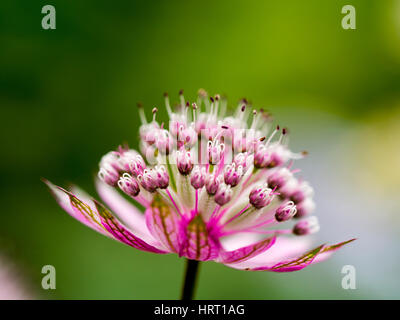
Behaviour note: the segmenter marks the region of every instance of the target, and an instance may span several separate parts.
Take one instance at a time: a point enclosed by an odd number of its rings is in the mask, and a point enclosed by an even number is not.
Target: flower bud
[[[251,191],[249,197],[250,204],[252,204],[256,209],[260,209],[270,204],[274,198],[274,197],[276,193],[265,184],[264,185],[256,188]]]
[[[289,220],[293,217],[294,217],[297,211],[296,205],[291,201],[290,201],[285,204],[280,206],[276,211],[275,215],[275,219],[279,222],[281,222]]]
[[[141,155],[137,154],[137,155],[133,157],[129,157],[129,162],[127,161],[129,169],[130,172],[136,177],[141,174],[143,174],[144,170],[146,169],[146,165]]]
[[[192,160],[190,152],[189,152],[185,150],[181,151],[177,151],[177,165],[178,169],[181,174],[186,176],[186,175],[190,174],[192,170],[194,165]]]
[[[244,173],[252,163],[254,160],[252,155],[246,152],[242,153],[238,153],[234,158],[234,161],[233,161],[237,167],[240,166],[242,166]]]
[[[225,205],[227,203],[231,200],[232,196],[232,191],[230,185],[220,184],[214,198],[216,203],[221,206]]]
[[[290,196],[290,198],[295,204],[299,203],[303,201],[307,198],[309,198],[313,196],[314,192],[313,188],[311,187],[307,181],[302,181],[297,183],[297,185],[294,189]]]
[[[192,126],[186,128],[180,127],[183,128],[179,131],[178,136],[178,143],[182,146],[189,148],[193,147],[196,143],[198,138],[198,134],[197,133]]]
[[[123,170],[120,163],[120,153],[115,151],[110,151],[101,158],[99,165],[100,168],[111,167],[117,172]]]
[[[193,170],[191,176],[191,184],[195,189],[199,189],[203,187],[205,184],[206,176],[206,172],[204,167],[196,166]]]
[[[168,155],[171,151],[173,147],[173,140],[170,133],[167,130],[163,129],[164,130],[159,130],[157,134],[155,144],[157,148],[161,154]]]
[[[167,171],[164,166],[156,166],[154,170],[155,170],[157,183],[158,187],[162,189],[166,189],[168,187],[169,183],[169,176]]]
[[[98,176],[102,181],[111,186],[116,186],[117,183],[119,179],[119,175],[118,171],[113,168],[110,164],[104,164],[100,169],[98,173]]]
[[[306,199],[296,205],[297,209],[297,214],[296,212],[295,218],[300,218],[305,216],[308,215],[313,212],[315,208],[315,204],[313,200],[310,198],[306,198]]]
[[[157,175],[154,170],[155,169],[145,169],[141,175],[140,173],[137,177],[142,187],[146,190],[152,193],[155,192],[158,187]]]
[[[210,195],[215,195],[218,189],[219,185],[222,181],[222,176],[216,176],[215,174],[211,174],[206,177],[206,182],[205,184],[207,192]]]
[[[151,137],[151,133],[148,137],[148,134],[152,132],[157,132],[155,131],[159,130],[159,126],[157,122],[152,122],[150,123],[141,125],[139,129],[139,133],[141,140],[151,144],[152,142],[154,143],[153,139]],[[147,137],[150,140],[148,141],[147,142]]]
[[[286,146],[279,143],[277,143],[270,146],[269,145],[270,153],[270,157],[269,162],[267,165],[268,168],[277,167],[282,165],[285,163],[291,158],[292,154],[288,148]]]
[[[259,145],[256,150],[254,154],[254,166],[257,168],[263,168],[267,167],[270,161],[270,157],[271,157],[270,153],[268,149],[265,145]]]
[[[276,187],[280,189],[281,188],[285,186],[285,185],[293,176],[292,172],[287,168],[280,168],[278,169],[272,169],[275,171],[268,177],[267,181],[269,186],[272,187]]]
[[[307,235],[318,232],[320,227],[319,226],[318,220],[316,216],[312,216],[299,221],[293,228],[293,233],[296,235]]]
[[[225,169],[224,175],[224,179],[225,183],[231,186],[231,187],[235,187],[240,181],[243,175],[243,169],[242,165],[237,167],[234,162],[232,165],[228,165]]]
[[[225,148],[225,146],[223,143],[219,143],[218,139],[213,141],[209,141],[208,144],[208,159],[210,164],[214,165],[219,163],[222,158],[223,153]]]
[[[140,188],[138,183],[135,178],[132,178],[129,174],[125,173],[124,173],[122,177],[118,180],[118,185],[121,190],[128,195],[132,197],[136,197],[140,192]]]
[[[140,171],[144,170],[145,166],[144,160],[138,152],[132,149],[128,149],[130,150],[122,151],[120,154],[119,160],[118,160],[121,170],[126,171],[131,171],[131,163],[133,162],[137,162],[137,166],[138,164]]]

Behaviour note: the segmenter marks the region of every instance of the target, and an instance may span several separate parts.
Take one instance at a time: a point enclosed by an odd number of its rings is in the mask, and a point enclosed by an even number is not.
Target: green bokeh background
[[[94,195],[93,179],[101,156],[126,140],[133,147],[138,146],[136,101],[142,101],[148,115],[154,106],[162,107],[164,90],[176,101],[178,90],[184,88],[188,100],[193,100],[199,87],[213,93],[226,94],[232,106],[245,95],[255,106],[269,108],[282,123],[294,123],[295,129],[293,144],[307,149],[307,140],[300,139],[321,134],[308,129],[321,113],[327,113],[356,127],[378,110],[390,118],[400,98],[400,6],[398,1],[382,0],[226,1],[61,1],[3,0],[0,4],[0,96],[1,116],[0,199],[1,203],[0,250],[16,263],[27,284],[38,298],[55,299],[175,299],[179,297],[184,261],[173,255],[155,255],[137,251],[101,236],[81,225],[62,212],[41,182],[41,176],[61,185],[73,182]],[[205,299],[355,299],[380,297],[366,286],[356,291],[341,290],[339,262],[333,260],[297,273],[280,274],[240,272],[211,262],[202,265],[197,297]],[[57,290],[44,292],[40,286],[42,265],[53,264],[57,270]],[[355,5],[357,12],[357,30],[344,30],[341,26],[341,7],[346,4]],[[41,29],[41,7],[46,4],[54,5],[57,12],[57,30]],[[363,253],[350,247],[354,255]]]

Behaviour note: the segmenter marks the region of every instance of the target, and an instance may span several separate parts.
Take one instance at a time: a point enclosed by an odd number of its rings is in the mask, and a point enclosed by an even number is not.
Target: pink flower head
[[[192,260],[213,260],[233,268],[244,270],[284,272],[295,271],[326,258],[333,252],[354,239],[333,245],[321,245],[311,250],[305,248],[307,236],[317,231],[319,226],[315,217],[309,217],[298,221],[294,226],[290,225],[292,218],[300,218],[314,210],[313,191],[306,181],[298,179],[289,168],[294,160],[303,156],[288,149],[287,129],[271,128],[271,122],[264,111],[252,111],[247,100],[241,100],[234,115],[225,116],[226,103],[218,96],[208,98],[208,94],[202,89],[195,104],[185,100],[182,91],[177,111],[172,111],[167,94],[165,98],[166,108],[170,121],[169,125],[159,124],[156,119],[157,109],[153,108],[153,119],[148,123],[143,108],[138,108],[142,124],[139,129],[142,154],[126,147],[108,153],[101,159],[96,184],[99,195],[110,209],[77,189],[69,191],[46,182],[62,208],[79,221],[102,234],[140,250],[161,254],[174,253]],[[204,150],[200,146],[203,135],[207,139]],[[143,214],[133,203],[137,203],[146,209]],[[234,147],[235,141],[243,142],[243,146]],[[248,129],[248,135],[240,135]],[[129,195],[128,200],[121,193]]]

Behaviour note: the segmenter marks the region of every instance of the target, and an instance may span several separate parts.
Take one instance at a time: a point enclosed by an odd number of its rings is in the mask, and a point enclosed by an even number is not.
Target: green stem
[[[181,300],[192,300],[194,296],[194,293],[196,285],[196,281],[199,268],[199,262],[200,261],[187,259],[185,275],[185,278],[183,286]]]

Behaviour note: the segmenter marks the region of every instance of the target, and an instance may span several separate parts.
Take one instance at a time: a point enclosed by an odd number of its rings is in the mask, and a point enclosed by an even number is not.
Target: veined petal
[[[133,205],[127,200],[114,188],[110,186],[98,179],[96,179],[96,188],[98,193],[102,199],[106,204],[118,217],[126,225],[145,240],[150,242],[155,240],[153,236],[150,233],[146,225],[146,221],[145,216],[140,210]]]
[[[311,246],[312,242],[309,237],[289,237],[281,236],[276,239],[275,244],[267,251],[256,256],[244,262],[233,265],[232,267],[239,269],[254,268],[263,266],[267,265],[272,266],[281,261],[289,260],[299,256],[304,252]]]
[[[284,272],[289,272],[301,270],[311,264],[317,255],[323,251],[325,247],[324,245],[321,245],[309,251],[297,258],[290,260],[280,262],[270,267],[269,266],[265,266],[252,269],[247,270],[259,271],[263,271]]]
[[[332,254],[343,246],[356,240],[354,237],[353,239],[352,239],[335,244],[336,245],[327,246],[323,249],[313,261],[312,263],[316,263],[321,262],[329,258]]]
[[[203,261],[216,259],[218,257],[221,246],[217,237],[215,237],[211,229],[203,220],[201,215],[198,214],[188,219],[183,217],[180,228],[181,249],[179,253],[180,256],[184,256],[190,259]]]
[[[101,221],[96,213],[96,209],[93,203],[87,204],[81,201],[75,196],[71,193],[60,187],[56,186],[47,180],[43,180],[49,188],[51,192],[60,206],[69,214],[76,219],[85,225],[91,228],[104,235],[109,236],[103,225],[102,226]]]
[[[173,210],[160,199],[160,196],[156,195],[150,207],[146,211],[146,220],[147,226],[153,236],[157,239],[170,251],[177,253],[179,252],[179,229],[178,218],[175,210]]]
[[[91,200],[88,204],[82,201],[70,192],[60,187],[54,185],[48,181],[44,180],[52,192],[60,206],[68,213],[82,223],[104,235],[117,240],[140,250],[156,253],[167,253],[164,251],[159,249],[136,236],[119,222],[106,208],[95,200]]]
[[[229,264],[242,262],[250,259],[266,251],[274,244],[276,240],[276,235],[262,240],[247,246],[242,247],[238,249],[231,251],[222,251],[219,257],[217,261],[225,264]]]
[[[353,239],[330,246],[321,245],[299,256],[295,257],[282,259],[281,261],[269,258],[268,257],[269,251],[243,263],[227,265],[231,267],[244,270],[257,271],[287,272],[298,271],[314,263],[322,261],[330,254],[344,245],[354,240]],[[285,256],[291,255],[294,253],[293,248],[289,250],[290,244],[288,243],[280,248],[283,252],[287,251]],[[278,242],[274,247],[275,251],[280,249]],[[266,258],[264,264],[261,261],[264,256]],[[272,258],[276,258],[277,255],[272,254]]]
[[[168,253],[147,243],[133,234],[133,233],[124,227],[104,206],[97,201],[93,200],[95,204],[103,225],[106,229],[115,239],[135,248],[144,251],[156,253]]]

